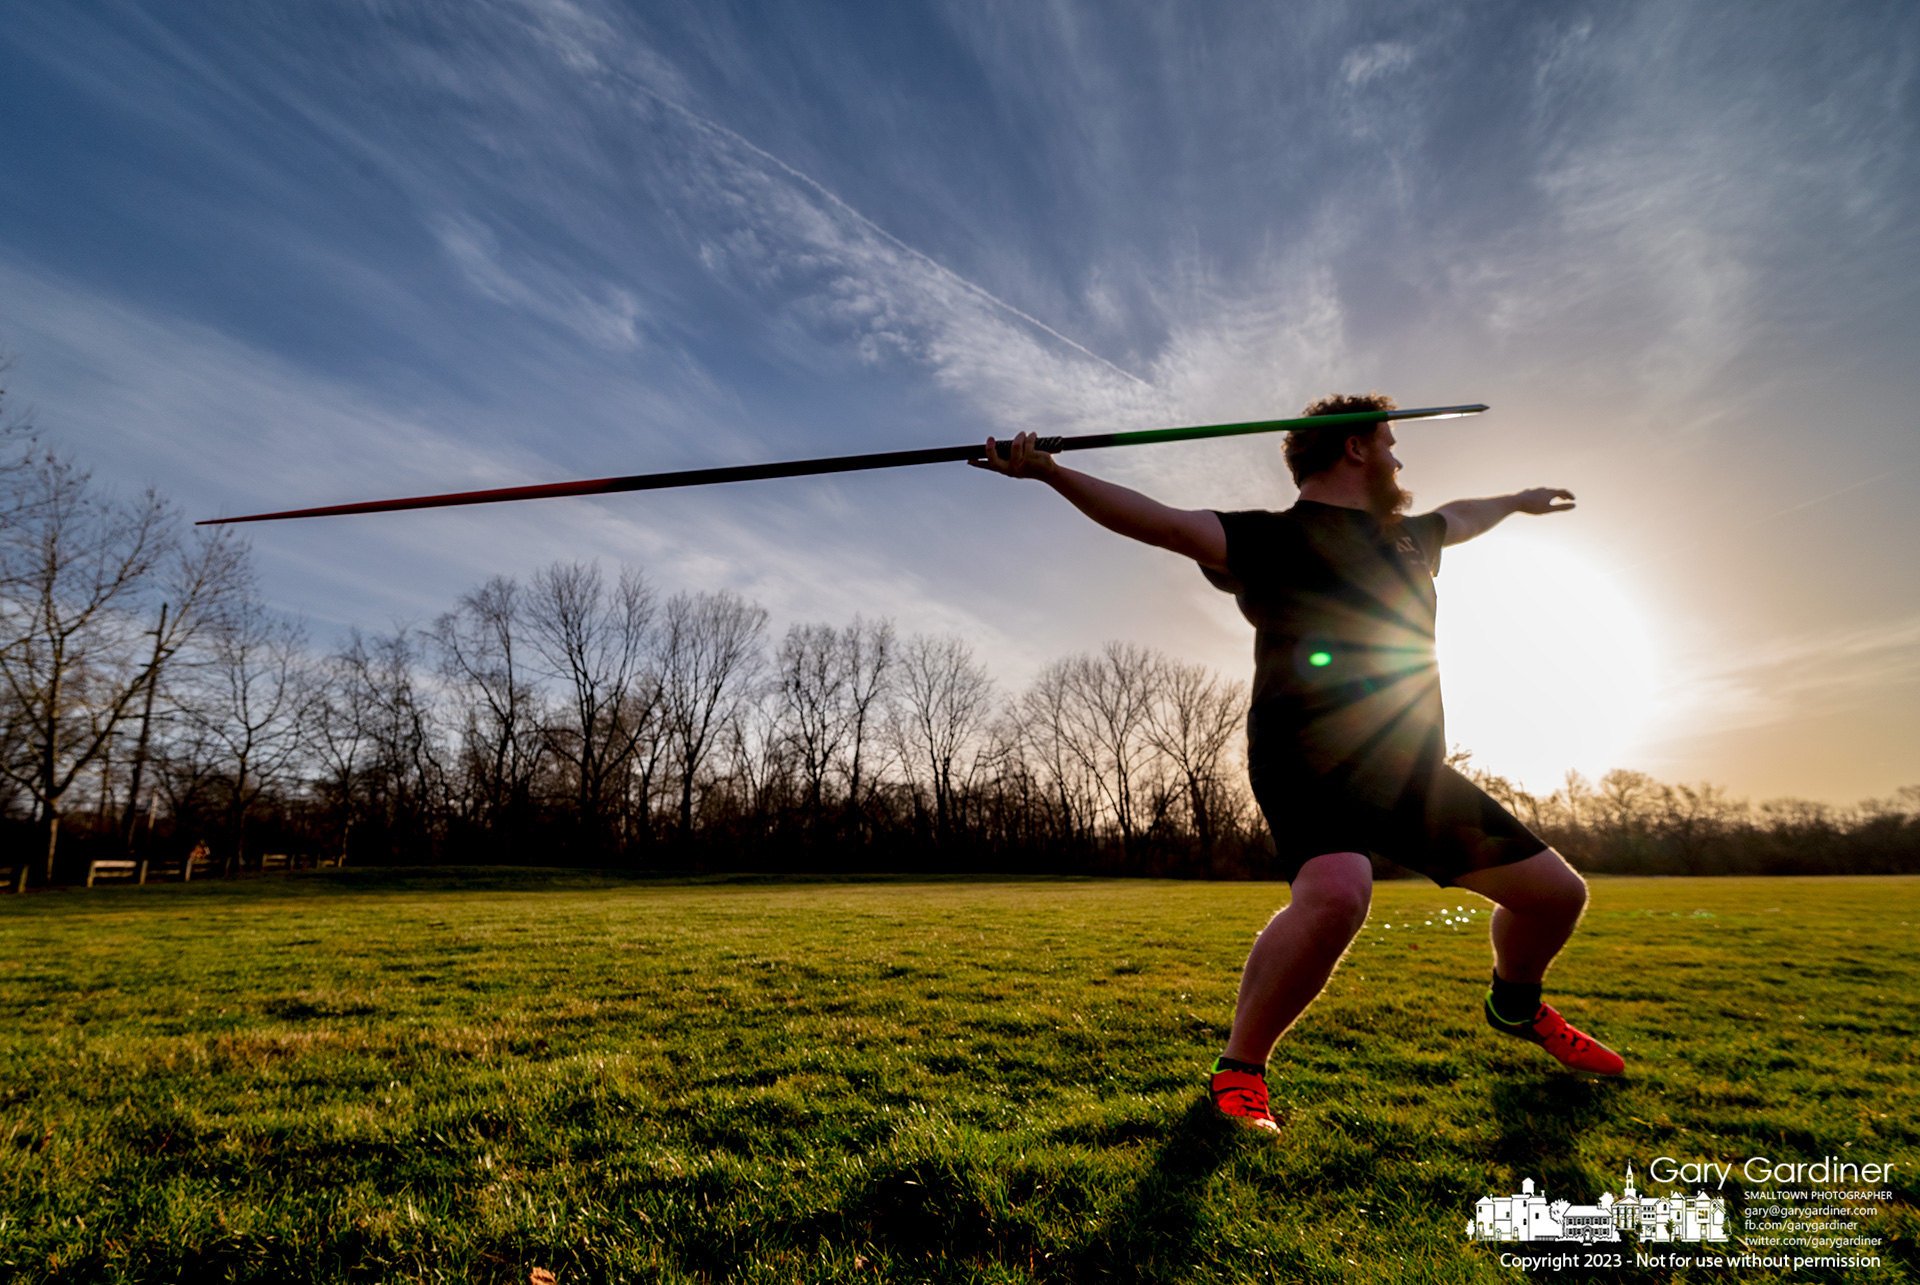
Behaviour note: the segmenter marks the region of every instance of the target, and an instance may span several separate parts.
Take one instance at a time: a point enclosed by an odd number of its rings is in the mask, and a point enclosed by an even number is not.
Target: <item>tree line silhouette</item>
[[[1892,798],[1868,799],[1847,808],[1792,797],[1753,803],[1712,784],[1668,784],[1635,770],[1613,769],[1593,782],[1571,771],[1560,787],[1544,795],[1527,792],[1494,773],[1475,771],[1465,755],[1464,770],[1584,872],[1653,875],[1695,874],[1819,875],[1823,874],[1920,874],[1920,786],[1903,787]]]
[[[1269,840],[1246,784],[1243,754],[1246,684],[1127,642],[1053,661],[1019,691],[1006,691],[957,635],[899,635],[887,620],[793,624],[775,638],[764,609],[728,591],[659,594],[639,569],[556,562],[525,579],[491,577],[426,626],[352,635],[329,654],[262,602],[245,546],[223,528],[196,533],[154,492],[118,498],[14,421],[0,466],[0,828],[13,887],[73,880],[97,858],[201,851],[225,875],[260,866],[264,854],[361,864],[491,863],[711,870],[1033,871],[1241,878],[1262,876]],[[1458,763],[1584,870],[1625,873],[1920,873],[1920,787],[1848,809],[1791,799],[1752,806],[1710,786],[1667,785],[1624,769],[1534,795],[1456,755]]]

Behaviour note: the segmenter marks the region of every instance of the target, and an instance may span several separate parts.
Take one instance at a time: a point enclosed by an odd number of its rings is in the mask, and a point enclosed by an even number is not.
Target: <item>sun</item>
[[[1473,762],[1533,791],[1552,790],[1571,768],[1592,778],[1628,762],[1641,749],[1657,710],[1656,648],[1648,615],[1609,571],[1582,555],[1514,531],[1503,530],[1445,552],[1440,576],[1437,639],[1449,744],[1473,751]]]

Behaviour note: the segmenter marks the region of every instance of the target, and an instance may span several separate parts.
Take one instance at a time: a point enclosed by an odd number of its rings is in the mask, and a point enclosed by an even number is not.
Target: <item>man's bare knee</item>
[[[1554,859],[1538,886],[1539,912],[1576,923],[1583,913],[1590,897],[1586,881],[1553,850],[1546,852]]]
[[[1476,871],[1459,878],[1458,883],[1490,899],[1511,913],[1534,919],[1574,923],[1580,919],[1589,898],[1585,880],[1551,847],[1516,864]]]
[[[1582,918],[1588,899],[1586,883],[1571,868],[1562,867],[1563,872],[1531,883],[1503,904],[1508,912],[1545,930],[1571,932]]]
[[[1329,933],[1340,932],[1351,938],[1365,922],[1370,906],[1372,883],[1371,864],[1363,854],[1343,853],[1317,857],[1304,866],[1294,882],[1291,906],[1321,922]]]
[[[1356,933],[1365,922],[1370,909],[1370,888],[1345,885],[1323,902],[1321,912],[1330,921],[1351,933]]]

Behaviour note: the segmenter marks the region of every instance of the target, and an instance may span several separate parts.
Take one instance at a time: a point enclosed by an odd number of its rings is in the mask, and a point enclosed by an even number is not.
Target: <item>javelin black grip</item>
[[[1065,440],[1062,435],[1037,437],[1033,444],[1035,449],[1043,453],[1053,454],[1061,451]],[[1011,441],[996,441],[996,455],[1003,460],[1011,458]]]

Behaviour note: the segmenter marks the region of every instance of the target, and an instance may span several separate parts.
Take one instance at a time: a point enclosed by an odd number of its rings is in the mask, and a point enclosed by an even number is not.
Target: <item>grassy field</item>
[[[1597,880],[1587,922],[1550,981],[1548,998],[1629,1058],[1623,1081],[1580,1078],[1480,1024],[1486,903],[1420,882],[1381,884],[1370,924],[1328,992],[1284,1044],[1269,1077],[1287,1129],[1277,1143],[1214,1124],[1201,1104],[1202,1070],[1222,1044],[1241,958],[1285,886],[1127,881],[646,884],[526,872],[465,880],[346,872],[267,880],[52,893],[0,901],[0,1275],[23,1281],[526,1281],[537,1266],[566,1284],[591,1281],[1464,1281],[1524,1279],[1462,1233],[1477,1198],[1535,1183],[1584,1204],[1657,1157],[1895,1162],[1894,1199],[1866,1231],[1884,1238],[1877,1270],[1634,1269],[1569,1271],[1562,1279],[1909,1280],[1920,1274],[1919,879]]]

